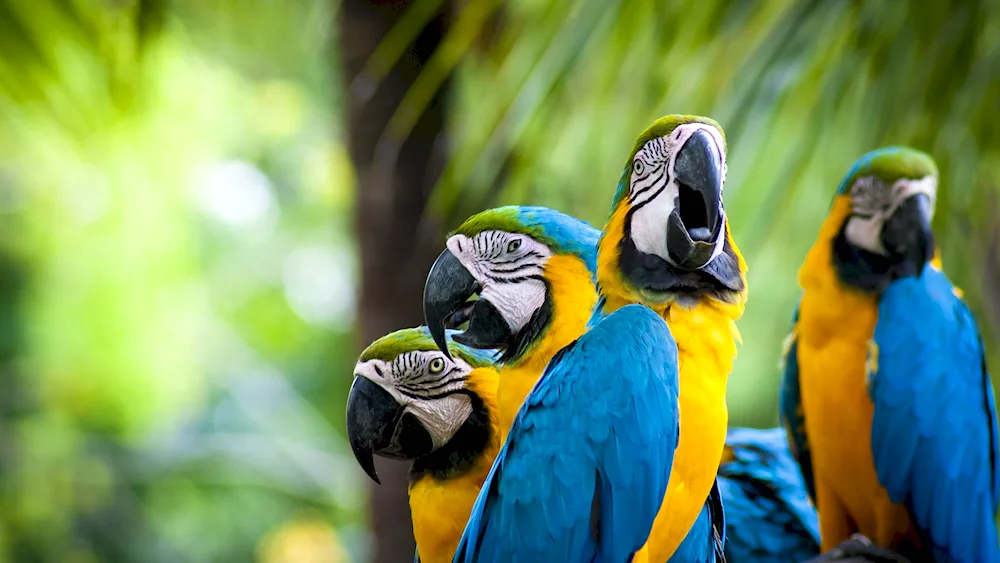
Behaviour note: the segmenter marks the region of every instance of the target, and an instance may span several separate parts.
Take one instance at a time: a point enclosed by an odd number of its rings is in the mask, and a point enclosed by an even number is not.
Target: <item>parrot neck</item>
[[[583,334],[597,299],[597,293],[592,280],[593,276],[583,260],[575,256],[558,254],[550,258],[545,268],[544,278],[548,288],[548,294],[553,309],[546,326],[538,332],[538,336],[515,358],[499,368],[500,380],[497,392],[500,422],[504,439],[518,410],[554,355]]]
[[[476,499],[500,448],[496,399],[497,371],[493,368],[477,368],[470,373],[468,386],[475,403],[474,416],[478,413],[479,421],[474,424],[467,424],[444,446],[431,455],[450,449],[437,457],[437,463],[429,463],[426,456],[421,459],[421,468],[416,460],[410,474],[409,497],[414,536],[421,561],[427,563],[451,561]],[[430,471],[430,465],[434,465],[438,471]]]
[[[851,335],[858,340],[866,341],[872,337],[877,316],[877,296],[846,284],[838,276],[833,263],[834,242],[839,234],[841,226],[850,212],[850,198],[838,195],[827,218],[821,227],[817,240],[808,253],[798,275],[803,294],[800,303],[800,331],[813,336]],[[803,321],[802,311],[807,311],[808,326]]]

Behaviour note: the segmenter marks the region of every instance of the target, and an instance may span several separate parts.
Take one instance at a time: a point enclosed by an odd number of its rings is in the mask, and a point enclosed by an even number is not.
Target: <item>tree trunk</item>
[[[348,147],[357,174],[356,227],[361,266],[361,282],[358,305],[358,320],[363,346],[391,331],[423,324],[421,297],[427,271],[444,244],[442,225],[421,219],[432,189],[442,170],[444,110],[440,91],[407,139],[395,139],[385,132],[385,125],[442,37],[445,21],[443,14],[431,21],[414,44],[379,84],[360,74],[370,55],[403,13],[408,4],[407,0],[372,2],[345,0],[340,9],[340,54],[347,95],[345,102],[348,127]],[[408,464],[378,459],[377,468],[382,485],[370,489],[370,513],[375,542],[372,562],[381,563],[412,561],[414,546],[406,489]]]

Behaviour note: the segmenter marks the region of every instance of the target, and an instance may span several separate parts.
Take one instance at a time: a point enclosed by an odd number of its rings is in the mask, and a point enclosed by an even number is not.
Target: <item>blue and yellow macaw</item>
[[[726,512],[726,533],[725,553],[728,563],[802,563],[819,555],[819,527],[817,513],[810,501],[806,487],[798,466],[790,451],[783,428],[762,430],[747,428],[731,428],[728,433],[718,477],[718,482]]]
[[[734,361],[739,334],[734,323],[743,313],[747,293],[746,266],[730,234],[722,198],[726,169],[726,143],[721,127],[710,119],[693,116],[668,116],[659,120],[640,135],[625,166],[598,249],[598,277],[602,295],[600,306],[604,315],[632,302],[646,304],[667,322],[679,349],[681,436],[671,473],[669,487],[649,540],[650,561],[665,561],[674,555],[687,531],[704,512],[721,459],[727,431],[726,382]]]
[[[452,560],[458,542],[481,486],[487,476],[501,444],[496,396],[498,374],[494,366],[495,352],[478,350],[450,342],[448,356],[442,353],[425,327],[395,331],[375,341],[362,352],[355,369],[355,378],[347,402],[347,434],[357,461],[369,476],[378,483],[373,461],[373,454],[396,459],[412,460],[408,489],[418,560],[424,563],[444,563]]]
[[[516,413],[554,355],[584,333],[597,298],[595,284],[597,230],[581,220],[545,207],[507,206],[484,211],[469,218],[448,238],[445,249],[432,266],[427,278],[423,303],[427,325],[441,349],[446,350],[445,329],[469,321],[468,329],[455,335],[456,341],[476,348],[502,350],[499,388],[497,392],[501,436],[504,440]],[[466,301],[476,294],[479,300]]]
[[[941,269],[935,254],[931,222],[939,174],[931,156],[905,147],[887,147],[870,152],[857,161],[840,184],[828,216],[798,275],[802,291],[788,348],[781,400],[782,417],[792,446],[815,496],[824,552],[856,532],[915,559],[967,563],[1000,560],[996,520],[998,500],[998,453],[996,408],[980,337],[973,317]]]
[[[714,481],[725,438],[725,380],[735,352],[733,320],[740,315],[745,294],[744,264],[729,237],[720,195],[725,171],[725,144],[720,127],[709,119],[670,115],[654,123],[639,138],[625,170],[598,251],[598,274],[602,296],[588,332],[553,358],[516,417],[508,439],[475,506],[456,561],[551,560],[664,561],[673,556],[685,561],[711,561],[722,554],[722,511]],[[653,438],[677,436],[686,465],[675,462],[673,441]],[[678,367],[673,325],[684,336]],[[658,459],[668,464],[665,468],[649,464]],[[717,447],[713,440],[715,427],[720,429]]]

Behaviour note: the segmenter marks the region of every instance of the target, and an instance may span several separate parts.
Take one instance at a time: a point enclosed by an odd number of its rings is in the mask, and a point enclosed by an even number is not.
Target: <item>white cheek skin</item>
[[[372,360],[365,362],[359,362],[355,369],[356,376],[367,378],[389,393],[404,410],[414,415],[428,431],[431,436],[435,450],[447,443],[472,413],[472,405],[469,396],[462,394],[453,394],[438,399],[418,400],[397,391],[395,377],[390,363],[379,360]],[[463,372],[468,373],[473,368],[459,358],[455,358],[455,363]],[[375,368],[376,363],[384,375],[380,376]],[[455,387],[461,387],[460,383]]]
[[[889,254],[882,241],[881,233],[885,222],[907,198],[920,194],[926,195],[931,202],[932,216],[934,202],[936,197],[937,179],[932,176],[928,176],[918,180],[902,179],[893,184],[891,195],[891,202],[887,209],[866,210],[866,213],[872,213],[871,217],[854,216],[848,219],[845,229],[845,236],[851,244],[873,253],[888,256]]]
[[[661,165],[666,167],[671,171],[669,175],[670,182],[658,195],[633,213],[630,226],[630,235],[636,247],[640,252],[657,256],[671,262],[667,249],[667,219],[674,210],[679,192],[675,179],[676,175],[673,171],[677,152],[695,131],[704,131],[711,135],[715,142],[719,157],[723,184],[725,180],[726,166],[721,135],[715,128],[702,124],[693,123],[678,126],[665,142],[668,148],[669,160]],[[725,237],[720,235],[713,250],[712,260],[723,252]],[[724,213],[720,211],[720,220],[724,220]],[[636,156],[649,148],[648,144]],[[633,192],[637,189],[633,182],[631,188]]]
[[[533,279],[528,279],[517,283],[490,283],[482,290],[480,298],[488,300],[501,313],[513,332],[520,331],[527,323],[536,310],[543,305],[546,291],[545,285],[541,280]]]
[[[502,283],[489,278],[487,267],[487,259],[478,255],[472,240],[464,235],[453,235],[447,242],[447,248],[471,274],[481,286],[480,299],[487,299],[503,317],[512,331],[520,331],[528,322],[536,310],[543,305],[547,286],[541,280],[529,278],[515,283]],[[552,254],[551,250],[543,244],[528,238],[522,238],[523,251],[531,251],[542,257],[543,264]],[[540,265],[525,271],[520,275],[538,275],[543,271]]]
[[[674,209],[677,192],[677,187],[671,184],[654,199],[633,213],[631,220],[630,231],[632,239],[637,249],[641,252],[658,256],[665,259],[668,257],[666,236],[667,218]]]
[[[478,271],[476,263],[476,254],[472,240],[464,235],[459,234],[449,238],[446,243],[447,248],[471,274],[475,279],[479,280],[481,276]]]
[[[888,256],[889,252],[885,249],[881,239],[881,235],[884,219],[880,216],[875,216],[871,218],[866,218],[855,216],[848,220],[845,230],[845,235],[849,243],[873,253]]]
[[[470,397],[464,394],[454,394],[441,398],[427,401],[413,402],[404,409],[418,418],[429,432],[435,450],[446,444],[455,434],[473,412]]]

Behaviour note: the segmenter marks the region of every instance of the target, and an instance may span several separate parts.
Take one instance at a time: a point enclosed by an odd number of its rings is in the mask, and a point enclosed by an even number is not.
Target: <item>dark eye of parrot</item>
[[[435,374],[440,373],[444,368],[445,364],[443,358],[435,358],[430,361],[429,368],[430,373]]]
[[[634,161],[634,173],[636,174],[640,174],[644,171],[644,166],[642,161],[638,159]]]
[[[521,239],[514,239],[508,243],[507,248],[507,252],[510,253],[516,252],[521,246]]]

